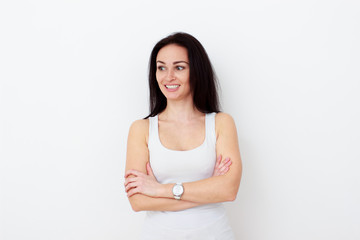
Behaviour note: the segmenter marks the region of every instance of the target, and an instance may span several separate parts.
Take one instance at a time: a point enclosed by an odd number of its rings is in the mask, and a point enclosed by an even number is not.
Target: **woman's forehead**
[[[160,61],[165,63],[169,63],[183,61],[188,62],[188,56],[187,49],[184,47],[174,44],[169,44],[160,49],[157,55],[156,61]]]

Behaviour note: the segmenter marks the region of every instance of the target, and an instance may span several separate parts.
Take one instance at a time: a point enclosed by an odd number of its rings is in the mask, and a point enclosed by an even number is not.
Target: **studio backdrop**
[[[124,176],[127,136],[130,123],[148,115],[148,88],[147,75],[150,52],[157,41],[173,32],[182,31],[192,34],[202,43],[209,55],[220,83],[222,110],[232,115],[236,123],[243,166],[243,174],[237,200],[224,204],[238,240],[351,240],[360,239],[360,179],[358,171],[360,164],[360,70],[360,20],[360,1],[321,0],[189,1],[118,1],[112,0],[76,1],[4,0],[0,4],[0,240],[94,240],[137,239],[145,213],[132,211],[124,190]]]

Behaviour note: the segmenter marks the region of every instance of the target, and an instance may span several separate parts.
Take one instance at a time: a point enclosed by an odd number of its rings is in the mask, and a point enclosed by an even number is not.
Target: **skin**
[[[186,209],[208,203],[231,201],[235,200],[241,179],[242,167],[235,124],[231,116],[224,113],[217,113],[215,119],[217,141],[216,145],[217,161],[212,177],[198,181],[183,183],[185,191],[180,201],[173,198],[172,190],[173,184],[161,184],[156,181],[149,163],[148,140],[149,119],[135,121],[130,128],[128,139],[125,179],[125,189],[132,207],[136,211],[149,210],[158,211],[174,211]],[[181,46],[170,44],[160,50],[157,57],[157,68],[156,77],[160,88],[167,99],[167,108],[158,115],[159,121],[159,135],[161,143],[167,148],[175,150],[189,150],[197,147],[203,142],[205,134],[205,114],[201,113],[194,107],[192,94],[189,81],[189,68],[187,50]],[[168,89],[169,85],[177,87]]]

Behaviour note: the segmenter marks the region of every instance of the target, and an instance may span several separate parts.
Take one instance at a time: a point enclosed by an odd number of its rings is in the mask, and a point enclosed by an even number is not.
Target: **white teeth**
[[[166,88],[170,89],[174,89],[180,86],[178,85],[166,85],[165,84]]]

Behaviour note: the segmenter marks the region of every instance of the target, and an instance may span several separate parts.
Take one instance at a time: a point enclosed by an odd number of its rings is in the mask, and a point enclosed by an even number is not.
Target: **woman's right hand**
[[[216,176],[221,176],[227,173],[230,168],[231,163],[232,163],[229,157],[224,159],[222,162],[222,155],[219,155],[217,158],[216,163],[214,168],[213,177]]]

